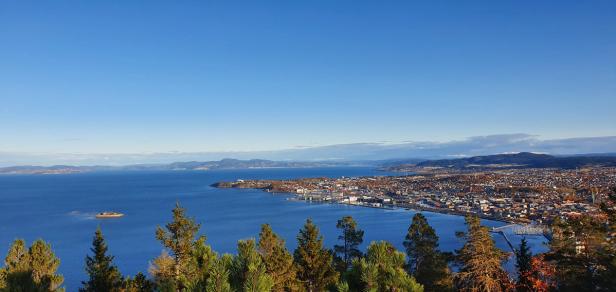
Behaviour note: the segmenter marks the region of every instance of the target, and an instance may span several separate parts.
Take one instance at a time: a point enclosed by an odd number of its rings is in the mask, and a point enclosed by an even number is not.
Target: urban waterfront
[[[30,242],[38,238],[48,240],[61,261],[60,272],[66,277],[65,286],[72,292],[86,276],[84,270],[84,257],[89,251],[94,231],[99,224],[105,234],[112,255],[123,274],[132,275],[139,271],[147,272],[148,262],[160,254],[162,247],[154,238],[155,227],[167,223],[171,217],[171,209],[178,200],[202,226],[201,231],[215,250],[220,253],[235,253],[237,240],[258,236],[260,224],[269,223],[277,233],[284,237],[289,248],[295,248],[295,237],[306,219],[311,216],[325,237],[326,246],[331,247],[335,244],[339,233],[335,226],[337,220],[346,215],[352,215],[365,231],[364,248],[371,240],[388,240],[402,251],[402,242],[414,211],[400,209],[390,210],[288,200],[290,196],[282,194],[273,195],[259,190],[243,189],[217,189],[210,186],[213,182],[243,179],[288,179],[308,177],[327,177],[387,175],[393,174],[362,167],[341,167],[337,168],[252,169],[242,170],[139,172],[109,172],[57,175],[14,175],[0,176],[1,221],[7,223],[0,225],[0,254],[3,258],[11,242],[16,238],[23,238]],[[424,213],[440,237],[441,249],[449,251],[461,247],[462,242],[455,237],[455,231],[465,231],[464,220],[459,216],[433,213]],[[115,211],[127,214],[122,219],[98,220],[93,216],[100,211]],[[528,237],[534,252],[544,251],[541,237]],[[501,249],[511,251],[502,237],[495,233],[494,238]],[[486,220],[483,224],[494,227],[503,226],[507,223]],[[516,245],[521,237],[511,234],[510,238]]]

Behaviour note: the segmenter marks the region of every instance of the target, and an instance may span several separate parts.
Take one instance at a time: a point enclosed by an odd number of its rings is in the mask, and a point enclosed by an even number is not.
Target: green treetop
[[[274,284],[272,291],[294,291],[298,289],[298,283],[296,279],[297,272],[293,261],[293,257],[285,247],[285,243],[272,229],[268,224],[263,224],[259,236],[258,251],[262,258],[267,270],[267,273],[272,277]]]
[[[175,290],[179,291],[188,288],[191,284],[190,282],[196,278],[197,271],[193,264],[194,247],[197,242],[196,236],[200,228],[200,224],[195,223],[194,219],[190,218],[185,215],[185,209],[181,207],[178,202],[173,210],[173,220],[163,228],[159,226],[156,231],[156,237],[170,253],[167,257],[169,257],[173,260],[171,261],[163,255],[154,261],[151,271],[158,272],[155,276],[158,280],[167,282],[172,280],[171,286],[175,286]],[[198,239],[204,241],[204,236]],[[172,279],[167,278],[172,275]],[[167,266],[172,262],[170,267]]]
[[[25,249],[26,245],[24,240],[18,239],[11,246],[5,260],[5,266],[0,273],[4,281],[0,286],[3,291],[65,291],[60,287],[63,282],[63,276],[56,274],[61,261],[54,254],[49,244],[41,240],[35,240],[28,250]]]
[[[438,250],[439,245],[438,242],[439,239],[434,230],[428,223],[424,215],[419,212],[413,216],[412,222],[408,229],[408,232],[403,243],[406,249],[406,253],[408,256],[408,266],[410,273],[416,277],[421,284],[423,284],[426,291],[451,291],[453,288],[453,281],[452,274],[448,266],[446,256]]]
[[[116,266],[113,263],[114,256],[107,255],[108,248],[105,242],[100,226],[96,231],[92,244],[91,252],[94,254],[86,257],[86,271],[89,276],[89,280],[81,283],[85,286],[79,291],[117,291],[121,288],[122,282],[122,277]]]
[[[359,246],[363,241],[364,230],[357,229],[357,222],[350,216],[344,216],[342,219],[338,220],[336,227],[342,231],[342,233],[338,238],[342,243],[342,245],[335,245],[334,248],[335,252],[341,256],[342,270],[345,271],[350,267],[353,260],[362,256],[362,252],[359,250]]]
[[[298,277],[307,291],[311,292],[324,291],[330,286],[335,284],[338,278],[338,274],[332,265],[333,259],[332,253],[323,247],[323,238],[319,233],[318,229],[312,220],[308,219],[297,237],[298,244],[294,254],[294,260],[298,268]]]
[[[404,268],[405,264],[405,254],[397,250],[390,243],[383,241],[378,242],[372,242],[368,248],[365,258],[355,259],[351,273],[355,274],[354,278],[359,280],[359,284],[357,288],[359,291],[382,292],[419,292],[423,291],[423,286],[415,281],[415,279],[406,272]]]
[[[231,286],[229,282],[230,272],[229,270],[232,264],[232,255],[226,254],[221,257],[216,259],[213,264],[210,270],[209,276],[206,282],[206,286],[205,291],[212,292],[231,292]]]
[[[263,262],[259,253],[257,252],[254,240],[240,240],[238,243],[238,254],[234,259],[231,266],[231,284],[235,291],[254,292],[262,292],[271,291],[274,284],[271,276],[267,274],[266,266]]]

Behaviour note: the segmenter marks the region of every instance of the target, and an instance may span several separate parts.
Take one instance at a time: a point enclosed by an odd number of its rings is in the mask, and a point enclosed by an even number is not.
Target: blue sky
[[[616,1],[368,1],[320,1],[1,1],[0,6],[0,151],[28,153],[112,153],[258,151],[361,142],[450,141],[481,135],[528,133],[545,139],[616,136]]]

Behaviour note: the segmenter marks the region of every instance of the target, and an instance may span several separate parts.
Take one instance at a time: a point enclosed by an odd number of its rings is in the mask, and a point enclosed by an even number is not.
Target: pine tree
[[[195,243],[192,251],[192,255],[191,270],[193,273],[191,277],[188,282],[188,287],[192,290],[204,290],[211,270],[215,264],[218,257],[217,253],[213,251],[211,247],[205,243],[205,237],[200,237]]]
[[[34,290],[37,288],[31,276],[31,264],[29,252],[26,246],[26,242],[22,239],[16,239],[10,247],[5,260],[5,266],[3,269],[4,273],[4,283],[3,285],[7,291],[23,291]]]
[[[108,248],[105,242],[100,226],[96,231],[92,244],[91,252],[93,253],[93,256],[86,256],[86,271],[89,276],[89,281],[81,283],[85,286],[79,291],[117,291],[121,288],[122,282],[122,277],[116,266],[113,263],[114,256],[107,255]]]
[[[349,292],[351,291],[349,286],[347,282],[343,281],[342,282],[338,282],[336,285],[336,287],[335,291],[338,292]]]
[[[277,234],[276,235],[268,224],[263,224],[259,235],[258,250],[262,258],[267,270],[267,273],[271,276],[274,283],[272,291],[293,291],[297,289],[296,270],[295,266],[293,262],[293,257],[285,246],[285,242]]]
[[[527,239],[523,238],[518,249],[516,251],[516,267],[518,275],[518,280],[516,284],[516,290],[521,292],[522,291],[534,291],[531,289],[532,285],[530,278],[530,273],[532,266],[532,254],[528,246]]]
[[[342,231],[342,233],[338,238],[343,244],[334,246],[334,249],[337,254],[341,255],[342,271],[346,271],[350,267],[353,260],[362,256],[362,252],[359,250],[359,246],[363,241],[364,230],[357,229],[357,222],[350,216],[344,216],[342,219],[338,220],[336,227]]]
[[[26,271],[30,269],[29,262],[30,262],[28,250],[26,247],[26,242],[22,239],[16,239],[10,247],[5,260],[5,266],[8,271],[16,272],[19,271]]]
[[[458,256],[462,265],[460,270],[456,276],[456,285],[460,291],[505,291],[511,289],[511,283],[507,273],[501,268],[501,263],[505,256],[504,252],[496,247],[493,240],[490,235],[487,227],[481,226],[479,218],[475,216],[466,216],[466,222],[468,229],[468,233],[464,235],[466,242],[460,251]]]
[[[240,240],[238,243],[238,254],[234,259],[231,267],[231,272],[232,286],[235,291],[256,292],[261,292],[270,291],[274,284],[272,278],[267,274],[266,267],[256,249],[255,242],[254,240]]]
[[[213,265],[210,271],[209,276],[206,283],[206,287],[205,291],[212,292],[231,292],[231,286],[229,282],[230,273],[229,269],[232,263],[232,259],[230,255],[227,254],[222,257],[215,260]]]
[[[61,261],[54,254],[49,244],[41,240],[34,241],[30,248],[26,250],[26,242],[20,239],[15,241],[10,248],[5,261],[4,275],[5,281],[2,286],[8,291],[65,291],[60,287],[63,282],[63,276],[56,274]]]
[[[447,263],[446,255],[438,250],[439,245],[438,242],[439,239],[434,230],[428,223],[424,215],[420,213],[416,213],[413,217],[411,225],[409,227],[404,243],[408,257],[408,268],[410,272],[424,287],[426,291],[449,291],[453,290],[453,278]]]
[[[32,275],[33,281],[44,288],[49,291],[57,291],[64,280],[63,276],[56,274],[60,264],[60,260],[56,257],[51,248],[51,245],[41,240],[34,241],[29,250],[31,265]]]
[[[185,213],[185,209],[181,207],[179,203],[176,203],[176,207],[173,210],[173,221],[167,224],[165,229],[157,226],[156,237],[169,252],[173,262],[173,284],[176,290],[180,291],[185,289],[191,285],[190,281],[195,278],[196,269],[193,265],[193,253],[196,242],[195,238],[200,228],[200,224],[195,223],[193,218],[186,217]],[[163,281],[167,282],[171,279],[162,279]],[[162,258],[159,263],[165,262]],[[159,276],[163,274],[159,273]]]
[[[378,242],[372,242],[368,248],[365,258],[355,260],[351,272],[352,274],[356,274],[355,279],[360,279],[360,283],[356,289],[360,291],[372,291],[376,292],[385,291],[392,292],[396,291],[413,292],[419,292],[424,291],[422,285],[416,282],[416,280],[405,271],[405,254],[397,250],[390,243],[383,241]]]
[[[294,253],[294,260],[298,268],[298,279],[302,282],[305,289],[310,292],[323,291],[330,286],[335,284],[339,275],[335,270],[332,264],[333,258],[331,252],[323,247],[323,238],[319,233],[318,228],[313,224],[312,220],[308,219],[297,237],[298,243],[297,248]]]

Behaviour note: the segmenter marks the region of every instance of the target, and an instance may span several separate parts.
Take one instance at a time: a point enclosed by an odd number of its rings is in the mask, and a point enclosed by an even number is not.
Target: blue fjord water
[[[402,250],[402,242],[414,211],[378,209],[331,204],[322,204],[288,200],[289,195],[274,195],[257,190],[217,189],[210,186],[214,182],[241,179],[285,179],[305,177],[328,177],[382,175],[386,173],[363,167],[332,168],[260,169],[201,171],[129,172],[109,172],[57,175],[18,175],[0,176],[0,257],[4,258],[11,242],[17,238],[23,238],[30,242],[39,238],[48,241],[61,261],[60,271],[65,277],[65,285],[68,291],[75,291],[86,277],[84,270],[84,258],[89,251],[93,234],[97,226],[101,226],[116,263],[124,275],[133,275],[139,271],[146,272],[150,260],[160,254],[162,247],[154,238],[155,226],[164,225],[171,217],[171,210],[176,202],[180,202],[197,221],[202,224],[201,231],[215,250],[221,253],[234,253],[237,240],[256,237],[262,223],[270,223],[274,230],[285,238],[288,248],[293,249],[296,245],[295,238],[307,217],[312,218],[320,228],[328,247],[333,247],[337,239],[336,221],[347,214],[353,216],[365,232],[365,246],[372,240],[388,240]],[[451,251],[461,246],[462,242],[455,237],[455,231],[465,231],[464,218],[457,216],[425,212],[427,218],[440,237],[441,249]],[[126,214],[124,218],[100,220],[94,217],[95,213],[106,210],[117,211]],[[530,243],[535,252],[543,251],[542,238],[530,237]],[[494,235],[497,245],[504,250],[510,250],[501,236]],[[503,226],[502,222],[483,220],[486,226]],[[519,242],[520,237],[510,234],[512,242]]]

